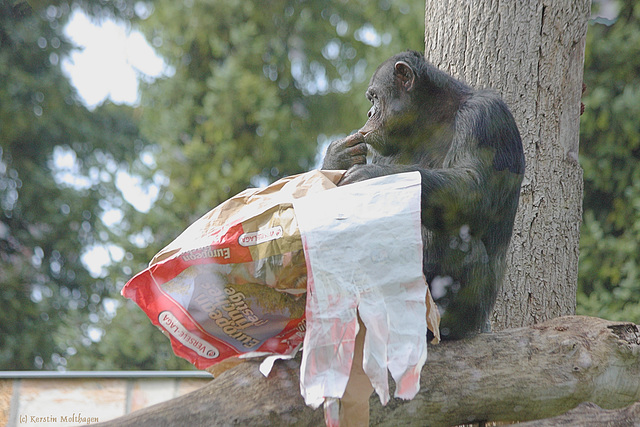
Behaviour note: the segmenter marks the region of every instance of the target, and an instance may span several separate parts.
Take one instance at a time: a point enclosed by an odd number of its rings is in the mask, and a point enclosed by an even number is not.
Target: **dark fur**
[[[425,245],[424,274],[443,313],[441,331],[444,339],[457,339],[478,331],[486,325],[504,274],[505,255],[511,237],[525,165],[521,139],[513,117],[499,96],[490,91],[477,91],[430,65],[420,53],[410,51],[396,55],[383,63],[373,75],[367,93],[373,104],[368,121],[358,134],[333,142],[328,149],[323,168],[348,169],[340,185],[380,176],[407,171],[420,171],[422,178],[422,220]],[[371,164],[364,164],[367,145],[374,149]]]

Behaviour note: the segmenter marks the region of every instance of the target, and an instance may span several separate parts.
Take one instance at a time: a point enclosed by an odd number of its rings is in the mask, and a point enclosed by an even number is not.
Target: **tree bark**
[[[640,424],[640,401],[625,408],[614,410],[605,410],[592,403],[585,403],[580,405],[576,408],[562,415],[544,420],[540,420],[522,423],[518,423],[518,427],[546,427],[569,426],[604,426],[629,427],[638,427]]]
[[[412,401],[393,399],[383,408],[374,394],[371,400],[371,424],[376,426],[427,425],[433,426],[462,424],[477,421],[526,421],[559,415],[584,402],[592,402],[606,409],[625,407],[640,399],[640,326],[588,317],[572,316],[552,320],[537,326],[507,330],[491,334],[483,334],[471,339],[429,346],[428,360],[422,371],[421,390]],[[133,413],[101,425],[136,426],[213,425],[318,425],[324,425],[323,411],[306,407],[299,391],[299,363],[295,361],[276,363],[268,379],[258,372],[258,361],[247,362],[226,372],[201,389],[184,396]],[[601,411],[609,416],[627,417],[638,411],[637,405],[624,411],[613,412]],[[593,407],[582,409],[590,418]]]
[[[426,57],[438,67],[461,78],[476,88],[491,87],[501,93],[514,114],[522,136],[527,164],[510,250],[507,256],[508,269],[492,320],[495,329],[508,328],[534,324],[555,317],[574,313],[577,278],[579,233],[582,211],[582,170],[578,163],[579,120],[586,30],[590,9],[590,0],[531,0],[525,1],[487,0],[461,1],[445,0],[426,0],[425,37]]]

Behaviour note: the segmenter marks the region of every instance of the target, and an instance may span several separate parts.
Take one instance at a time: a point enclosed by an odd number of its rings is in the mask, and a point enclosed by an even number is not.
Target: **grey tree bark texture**
[[[411,401],[394,398],[383,408],[376,394],[371,396],[370,426],[447,426],[482,421],[516,421],[537,420],[533,425],[560,425],[583,426],[599,425],[636,426],[640,407],[636,402],[640,399],[640,325],[579,316],[570,316],[553,319],[535,326],[511,329],[431,346],[428,359],[422,371],[419,394]],[[196,391],[104,423],[99,426],[161,427],[186,426],[325,426],[323,411],[306,406],[299,392],[299,357],[294,360],[278,362],[267,379],[259,371],[259,360],[250,360],[226,372]],[[543,422],[539,420],[560,415],[571,410],[567,415]],[[593,402],[577,408],[581,402]]]
[[[581,168],[578,162],[580,99],[582,91],[585,38],[591,0],[427,0],[425,18],[425,53],[430,62],[476,88],[492,88],[499,92],[512,110],[522,136],[527,165],[510,249],[506,261],[508,266],[492,319],[493,330],[536,324],[552,317],[574,314],[575,309],[583,185]]]

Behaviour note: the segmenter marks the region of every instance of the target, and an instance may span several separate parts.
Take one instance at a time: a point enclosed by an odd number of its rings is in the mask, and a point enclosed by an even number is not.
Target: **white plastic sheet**
[[[373,179],[329,190],[296,200],[294,207],[304,246],[308,275],[306,311],[307,329],[304,342],[301,372],[301,392],[307,404],[313,407],[342,397],[349,377],[358,325],[358,313],[366,327],[363,367],[382,403],[389,401],[388,370],[397,383],[395,397],[412,399],[419,390],[420,371],[426,359],[426,285],[422,270],[422,248],[420,218],[420,176],[418,171]]]

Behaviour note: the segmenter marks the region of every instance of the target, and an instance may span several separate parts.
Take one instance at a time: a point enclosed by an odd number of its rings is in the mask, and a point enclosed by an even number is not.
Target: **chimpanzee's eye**
[[[374,100],[377,100],[378,98],[377,94],[374,92],[370,90],[366,92],[366,96],[368,100],[372,103],[374,103]]]

